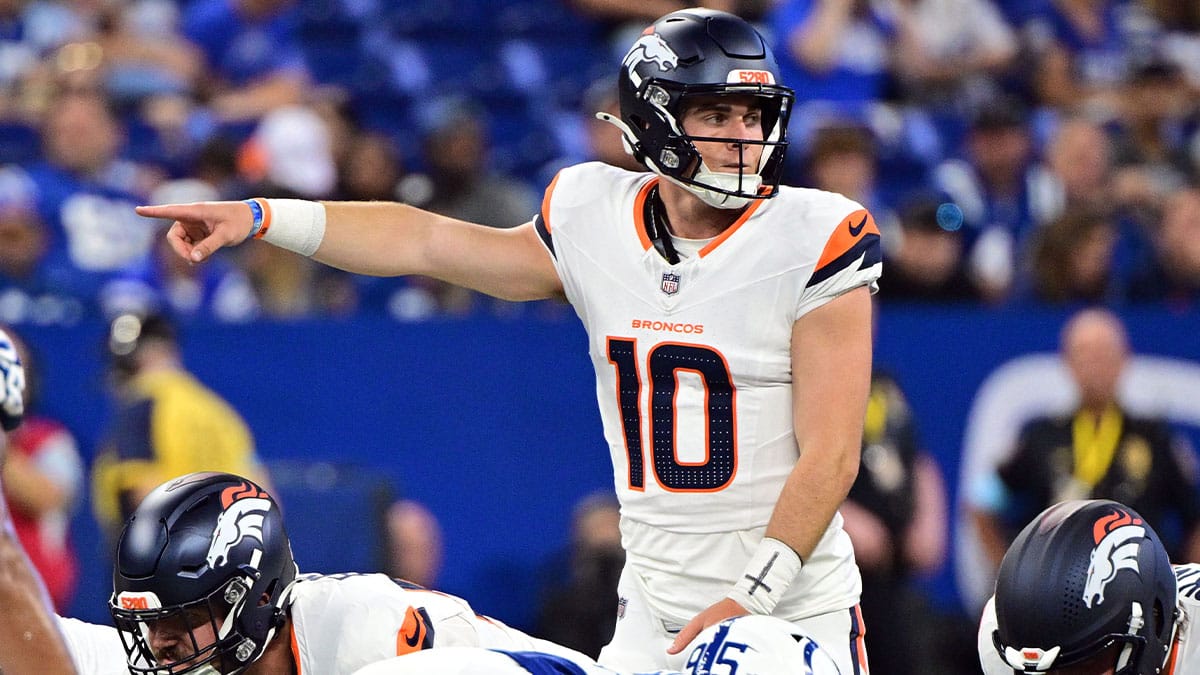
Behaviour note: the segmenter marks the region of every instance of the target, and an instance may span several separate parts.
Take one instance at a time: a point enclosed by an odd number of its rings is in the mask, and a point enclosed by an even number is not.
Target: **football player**
[[[715,673],[752,673],[756,675],[841,675],[831,657],[808,636],[789,623],[773,617],[750,615],[725,620],[702,631],[689,647],[684,671],[659,671],[640,675],[711,675]],[[558,674],[565,675],[620,675],[615,671],[598,665],[568,661],[551,654],[468,648],[447,648],[421,652],[382,661],[360,670],[356,675],[496,675]]]
[[[274,199],[138,207],[141,215],[174,220],[166,236],[177,254],[198,263],[220,248],[256,238],[351,272],[375,275],[423,274],[512,301],[564,297],[573,304],[587,330],[601,414],[621,507],[626,563],[619,586],[623,611],[600,663],[630,671],[679,667],[684,647],[703,629],[731,616],[752,613],[791,619],[827,647],[844,673],[864,673],[863,625],[857,607],[861,581],[838,510],[856,476],[871,364],[871,292],[882,269],[879,230],[862,205],[834,193],[779,186],[793,93],[779,82],[778,67],[765,41],[749,23],[728,13],[690,8],[661,17],[636,40],[618,70],[620,116],[601,115],[622,130],[625,145],[650,171],[632,172],[595,162],[564,168],[547,188],[540,212],[524,225],[505,230],[454,220],[399,203],[327,203]]]
[[[1011,675],[1015,673],[1051,673],[1058,675],[1182,675],[1200,671],[1200,643],[1194,638],[1192,620],[1200,616],[1200,564],[1171,565],[1159,537],[1134,509],[1110,500],[1073,500],[1049,507],[1022,530],[1006,553],[1000,567],[994,597],[987,602],[981,621],[978,639],[979,656],[985,675]]]
[[[586,656],[530,636],[477,613],[461,598],[425,589],[379,574],[299,575],[280,511],[274,499],[256,483],[232,474],[201,472],[179,477],[154,489],[129,519],[117,545],[111,610],[132,673],[151,675],[182,672],[275,674],[306,673],[345,675],[378,660],[436,646],[464,646],[543,651],[586,661]]]

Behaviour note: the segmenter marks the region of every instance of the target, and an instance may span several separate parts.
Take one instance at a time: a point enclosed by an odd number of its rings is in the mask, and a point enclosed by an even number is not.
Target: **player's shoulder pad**
[[[1173,569],[1177,582],[1179,600],[1189,600],[1195,603],[1200,603],[1200,563],[1173,564]]]

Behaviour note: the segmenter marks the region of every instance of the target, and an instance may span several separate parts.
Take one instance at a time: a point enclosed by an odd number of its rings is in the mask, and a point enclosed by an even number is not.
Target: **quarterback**
[[[837,510],[856,477],[871,365],[871,291],[882,269],[879,230],[864,207],[837,194],[779,185],[793,92],[779,83],[777,65],[763,38],[744,20],[723,12],[690,8],[666,15],[647,28],[622,62],[619,73],[620,116],[600,115],[620,129],[628,150],[651,171],[638,173],[591,162],[563,169],[547,188],[540,212],[524,225],[504,230],[458,221],[396,203],[327,203],[274,199],[138,207],[141,215],[173,220],[166,238],[179,255],[198,263],[221,247],[256,238],[357,274],[426,275],[512,301],[562,297],[571,303],[587,330],[599,406],[619,497],[627,560],[618,589],[622,600],[614,638],[600,655],[601,664],[629,671],[680,667],[684,648],[705,627],[747,612],[792,620],[828,649],[844,673],[866,672],[862,620],[857,609],[861,580]]]
[[[999,570],[995,596],[988,601],[981,620],[978,639],[979,659],[986,675],[1010,675],[1014,673],[1051,673],[1057,675],[1183,675],[1200,671],[1200,645],[1195,638],[1193,621],[1200,616],[1200,564],[1171,565],[1158,535],[1135,510],[1111,500],[1075,500],[1050,507],[1023,529],[1005,554]]]

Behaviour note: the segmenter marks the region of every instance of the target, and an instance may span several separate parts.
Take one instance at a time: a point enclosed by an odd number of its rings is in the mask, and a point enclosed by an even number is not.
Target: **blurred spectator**
[[[1034,236],[1028,261],[1032,296],[1038,300],[1051,305],[1076,304],[1102,304],[1119,301],[1120,297],[1120,284],[1115,275],[1113,257],[1119,234],[1119,229],[1111,214],[1100,210],[1081,209],[1068,212],[1055,221],[1043,226]]]
[[[492,171],[489,164],[490,151],[484,112],[475,103],[452,97],[437,102],[428,113],[429,126],[424,141],[422,153],[427,172],[422,174],[410,174],[401,181],[400,196],[403,201],[445,216],[501,228],[515,227],[532,219],[540,204],[538,197],[526,184],[514,178]],[[439,311],[454,314],[467,314],[474,310],[478,301],[477,293],[435,280],[425,287],[433,292]],[[495,301],[493,305],[512,304]]]
[[[602,492],[585,497],[576,504],[572,520],[571,544],[566,554],[565,573],[551,573],[553,581],[544,587],[536,634],[540,637],[577,650],[595,658],[612,637],[618,614],[617,584],[624,561],[619,524],[619,505],[612,493]]]
[[[1157,43],[1158,54],[1181,68],[1193,100],[1200,91],[1200,5],[1191,0],[1145,0],[1145,4],[1160,27],[1162,32]]]
[[[36,208],[36,187],[29,176],[18,165],[0,166],[0,321],[14,324],[27,323],[67,325],[79,322],[85,310],[81,300],[67,293],[43,264],[49,245],[50,235]]]
[[[1166,195],[1186,184],[1192,169],[1186,143],[1188,123],[1187,114],[1192,112],[1185,83],[1180,69],[1168,61],[1155,61],[1136,67],[1122,93],[1120,115],[1115,123],[1113,150],[1115,191],[1124,202],[1143,214],[1154,209]]]
[[[25,109],[28,102],[22,100],[31,92],[25,88],[34,80],[41,81],[48,77],[49,68],[46,63],[53,51],[70,41],[87,37],[93,28],[88,16],[75,5],[84,3],[67,3],[32,0],[1,0],[0,5],[0,119],[24,118],[30,111]]]
[[[396,201],[400,181],[404,174],[404,167],[398,150],[390,138],[382,134],[371,132],[352,134],[348,139],[343,158],[338,164],[338,199],[350,201]]]
[[[1200,561],[1200,505],[1195,484],[1194,458],[1163,420],[1138,418],[1126,412],[1117,397],[1118,385],[1131,351],[1123,324],[1112,312],[1101,309],[1086,309],[1070,317],[1062,332],[1060,354],[1078,388],[1078,407],[1066,417],[1044,417],[1033,420],[1022,430],[1014,452],[996,473],[971,488],[972,516],[991,562],[996,567],[1013,536],[1041,510],[1053,504],[1070,499],[1111,498],[1133,506],[1162,535],[1173,560]]]
[[[914,624],[911,617],[931,615],[925,600],[913,585],[913,579],[933,574],[945,561],[947,546],[947,492],[936,462],[922,449],[913,416],[903,393],[895,379],[877,370],[873,375],[865,420],[861,468],[841,511],[863,580],[861,606],[863,615],[869,618],[875,638],[866,644],[872,669],[891,675],[928,672],[929,658],[938,653],[938,649],[916,647],[931,642]]]
[[[247,134],[255,121],[273,109],[301,101],[311,79],[299,39],[299,13],[293,0],[197,0],[186,5],[182,22],[183,34],[202,50],[206,59],[205,73],[210,77],[203,90],[216,125],[224,125],[238,138]]]
[[[977,301],[980,295],[973,279],[968,275],[963,253],[962,224],[962,213],[957,205],[928,196],[921,196],[902,208],[898,216],[899,225],[884,241],[884,254],[887,278],[881,281],[879,295],[880,301],[925,301],[954,302]]]
[[[288,254],[285,250],[267,246],[254,246],[240,249],[238,260],[251,285],[263,318],[278,320],[291,320],[314,317],[347,316],[357,310],[359,301],[352,277],[348,273],[319,265],[310,259]],[[281,197],[289,193],[276,193]]]
[[[899,18],[896,53],[896,66],[906,100],[937,111],[950,112],[963,117],[997,93],[999,83],[1016,56],[1018,44],[1015,33],[991,0],[899,0],[893,5]]]
[[[144,308],[152,301],[153,290],[128,277],[137,275],[149,262],[152,245],[159,232],[154,221],[135,215],[133,207],[141,202],[155,179],[136,164],[118,159],[124,132],[103,95],[92,91],[66,91],[55,99],[42,126],[46,160],[29,167],[29,174],[36,186],[39,215],[49,227],[49,247],[42,264],[56,288],[108,313],[117,313],[123,309]]]
[[[148,491],[169,478],[195,471],[221,471],[240,474],[262,483],[267,475],[256,454],[253,437],[242,417],[228,403],[194,377],[184,365],[177,341],[175,325],[164,316],[123,314],[112,321],[106,344],[116,403],[115,418],[92,468],[93,504],[101,528],[112,537]]]
[[[4,331],[12,338],[25,369],[25,419],[23,425],[8,435],[8,453],[2,468],[4,498],[12,518],[14,529],[32,563],[41,576],[57,612],[65,613],[75,593],[80,564],[73,547],[69,524],[83,485],[84,466],[74,436],[62,423],[38,413],[38,390],[41,384],[38,358],[10,327]]]
[[[619,117],[619,101],[616,77],[604,77],[594,82],[589,88],[583,102],[583,111],[589,159],[596,160],[631,171],[640,172],[647,171],[646,167],[639,162],[625,149],[621,132],[613,125],[596,118],[596,112],[605,112]]]
[[[434,514],[417,501],[401,500],[392,504],[386,514],[386,531],[385,536],[387,560],[383,571],[393,578],[406,580],[426,588],[436,588],[441,570],[444,552],[441,528]]]
[[[428,172],[424,177],[410,176],[401,186],[405,201],[445,216],[502,228],[512,227],[529,221],[540,205],[539,197],[524,183],[493,171],[490,166],[490,140],[488,136],[486,114],[474,102],[451,98],[439,101],[430,109],[422,156]]]
[[[1151,233],[1152,253],[1132,275],[1127,298],[1133,302],[1164,302],[1174,309],[1194,309],[1200,298],[1200,188],[1186,187],[1173,193],[1166,199],[1160,221]]]
[[[776,42],[782,82],[801,93],[801,101],[792,119],[794,125],[806,117],[806,106],[816,102],[832,107],[838,116],[864,121],[869,106],[885,98],[889,90],[893,47],[897,29],[895,14],[880,3],[869,0],[781,0],[775,4],[768,17],[770,28]]]
[[[987,102],[974,116],[965,142],[965,158],[945,160],[933,172],[933,186],[948,195],[963,212],[965,241],[971,277],[987,301],[998,302],[1008,297],[1016,272],[1016,246],[1035,225],[1032,198],[1035,172],[1033,168],[1033,142],[1026,108],[1019,100],[1006,97]]]
[[[1121,195],[1114,193],[1113,176],[1113,150],[1111,140],[1102,126],[1083,117],[1066,117],[1056,125],[1047,142],[1042,162],[1034,178],[1032,205],[1036,224],[1051,222],[1068,211],[1076,209],[1117,208],[1122,207]]]
[[[1135,4],[1118,0],[1049,0],[1027,32],[1032,38],[1035,61],[1032,71],[1034,90],[1040,104],[1068,113],[1084,113],[1104,119],[1111,118],[1119,108],[1120,88],[1130,75],[1142,37],[1136,32],[1149,22],[1132,20],[1131,12],[1139,11]]]
[[[331,198],[337,182],[337,170],[330,131],[325,119],[312,108],[304,105],[285,105],[273,109],[263,115],[253,134],[243,147],[239,158],[240,170],[250,182],[262,184],[260,190],[272,197],[279,190],[285,190],[305,199]]]

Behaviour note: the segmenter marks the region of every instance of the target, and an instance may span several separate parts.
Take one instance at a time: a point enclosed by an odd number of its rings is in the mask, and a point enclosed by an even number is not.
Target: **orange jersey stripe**
[[[734,223],[701,249],[698,253],[699,257],[703,257],[709,253],[726,240],[747,221],[757,210],[763,203],[766,199],[757,199],[752,201],[741,215]]]
[[[552,194],[561,175],[560,171],[553,179],[545,191],[540,211],[543,224],[547,233],[551,232],[551,225],[549,215]]]
[[[293,659],[296,675],[304,675],[302,671],[300,653],[294,624],[289,624],[290,640]]]
[[[865,635],[867,631],[861,612],[861,606],[856,604],[853,609],[856,616],[859,628],[858,635],[855,640],[855,650],[859,668],[858,670],[861,675],[869,675],[869,666],[865,646]]]
[[[828,240],[816,266],[817,271],[846,253],[868,235],[873,234],[877,236],[880,234],[876,224],[868,211],[863,208],[852,213],[839,223]]]

